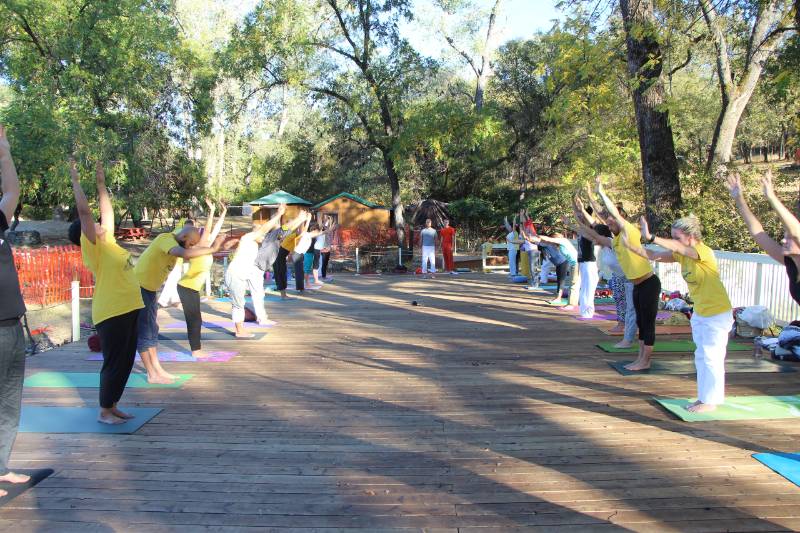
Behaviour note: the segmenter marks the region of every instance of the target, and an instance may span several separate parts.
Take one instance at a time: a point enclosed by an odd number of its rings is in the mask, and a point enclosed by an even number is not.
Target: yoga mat
[[[800,454],[796,453],[756,453],[751,456],[775,472],[796,485],[800,486]]]
[[[228,341],[237,340],[233,331],[228,331],[212,330],[202,335],[202,341]],[[185,330],[166,330],[159,333],[158,340],[171,341],[187,341],[187,334]],[[259,340],[267,335],[266,329],[254,330],[250,330],[249,333],[253,333],[255,337],[247,340]]]
[[[599,305],[595,305],[595,311],[612,311],[616,312],[616,306],[612,304],[601,304]]]
[[[95,407],[49,407],[27,406],[23,405],[19,428],[19,432],[28,433],[93,433],[132,434],[163,410],[159,408],[147,408],[125,407],[122,410],[136,417],[122,424],[110,425],[97,422],[99,408]]]
[[[605,298],[595,298],[595,304],[610,304],[614,303],[613,297],[609,297]]]
[[[617,321],[618,317],[616,313],[611,314],[609,313],[604,313],[595,313],[593,317],[587,318],[577,316],[573,317],[578,320],[585,321]],[[659,312],[656,317],[657,321],[661,320],[661,321],[669,319],[671,317],[671,313],[667,312]]]
[[[6,496],[0,498],[0,508],[15,498],[34,486],[54,473],[54,470],[50,469],[28,470],[30,469],[14,469],[14,473],[24,474],[30,476],[29,482],[16,484],[10,483],[0,482],[0,489],[7,491]]]
[[[652,361],[650,369],[642,371],[630,371],[623,367],[633,361],[622,361],[608,362],[609,365],[623,375],[659,374],[666,375],[687,375],[696,373],[696,368],[693,360],[664,360]],[[746,359],[732,359],[726,360],[725,369],[727,373],[784,373],[795,372],[794,368],[789,365],[777,363],[771,361],[748,358]]]
[[[680,335],[684,334],[688,335],[691,334],[691,325],[656,325],[656,335]],[[611,336],[623,336],[625,332],[621,331],[612,332],[613,327],[598,327],[596,328],[606,335]]]
[[[76,373],[54,372],[38,372],[25,379],[24,386],[31,388],[99,388],[100,382],[100,375],[97,373]],[[126,385],[127,388],[179,388],[194,376],[191,374],[177,374],[178,379],[173,384],[152,384],[147,382],[146,376],[139,374],[131,374]]]
[[[568,300],[563,300],[562,298],[562,300],[554,302],[550,301],[545,301],[546,304],[551,306],[558,307],[562,307],[568,305]]]
[[[696,345],[691,340],[669,340],[667,341],[657,341],[654,347],[654,352],[694,352]],[[596,345],[600,349],[609,353],[637,353],[639,349],[638,342],[629,348],[614,348],[615,343],[607,342],[603,342]],[[729,351],[748,351],[752,350],[752,345],[747,345],[734,342],[729,342],[727,349]]]
[[[209,357],[203,358],[193,358],[190,353],[178,352],[159,352],[158,357],[160,362],[227,362],[240,353],[235,351],[209,351]],[[88,361],[103,361],[102,354],[92,354],[85,359]],[[135,361],[141,363],[141,358],[137,353]]]
[[[714,411],[707,413],[692,413],[683,408],[694,401],[694,398],[686,399],[656,398],[656,401],[669,411],[683,420],[688,422],[772,419],[800,419],[800,396],[743,396],[726,398],[725,404],[721,405]]]
[[[276,302],[285,301],[278,295],[274,295],[266,294],[264,300],[266,302]],[[220,303],[230,303],[231,301],[230,297],[220,297],[213,300]],[[252,299],[249,295],[245,299],[246,303],[252,303]]]
[[[235,331],[235,323],[232,321],[204,321],[201,326],[208,329],[213,329],[217,330],[221,329]],[[170,330],[174,329],[179,330],[186,330],[186,321],[175,321],[162,326],[161,330]],[[269,328],[278,324],[275,321],[271,321],[265,325],[261,325],[256,322],[244,322],[244,327],[248,329],[258,329]]]

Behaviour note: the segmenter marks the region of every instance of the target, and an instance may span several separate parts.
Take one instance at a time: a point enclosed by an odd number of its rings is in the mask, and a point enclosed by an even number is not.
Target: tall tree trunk
[[[495,25],[500,6],[502,0],[496,0],[489,17],[487,33],[484,47],[481,57],[481,65],[477,72],[476,89],[474,101],[476,111],[481,112],[483,107],[484,98],[484,94],[488,79],[491,73],[491,57],[494,51],[495,45]]]
[[[663,229],[669,225],[673,216],[682,203],[678,166],[668,112],[664,106],[664,87],[662,77],[662,55],[657,34],[657,23],[654,16],[652,0],[620,0],[626,34],[627,60],[629,73],[634,83],[633,98],[637,123],[643,174],[646,215],[655,228]]]
[[[394,162],[388,150],[381,150],[387,177],[389,181],[392,199],[392,213],[399,247],[403,248],[405,243],[405,234],[404,207],[402,202],[399,178]]]

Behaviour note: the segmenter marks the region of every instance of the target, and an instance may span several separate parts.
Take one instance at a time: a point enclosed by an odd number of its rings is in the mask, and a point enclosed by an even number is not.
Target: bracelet
[[[650,238],[650,239],[647,240],[648,245],[649,244],[653,244],[656,238],[656,237],[653,233]]]

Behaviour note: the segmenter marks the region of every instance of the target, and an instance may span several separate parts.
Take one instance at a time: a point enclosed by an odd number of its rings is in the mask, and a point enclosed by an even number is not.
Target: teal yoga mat
[[[656,341],[653,352],[694,352],[696,345],[691,340],[668,340],[666,341]],[[595,345],[602,350],[609,353],[638,353],[638,343],[628,348],[615,348],[613,342],[603,342]],[[751,351],[753,346],[734,342],[729,342],[728,347],[728,352],[737,351]]]
[[[131,434],[135,432],[159,413],[163,409],[157,408],[146,408],[124,407],[124,411],[136,417],[120,425],[108,425],[97,422],[98,407],[53,407],[23,406],[20,419],[19,431],[25,433],[92,433]]]
[[[758,453],[751,456],[775,472],[796,485],[800,487],[800,453]]]
[[[800,396],[742,396],[740,397],[729,397],[714,411],[707,413],[691,413],[684,408],[695,400],[693,399],[656,398],[657,402],[677,417],[688,422],[715,421],[790,419],[800,419]]]
[[[31,388],[99,388],[100,376],[98,373],[76,373],[54,372],[38,372],[25,379],[24,386]],[[152,384],[148,383],[145,375],[141,374],[131,374],[126,387],[129,388],[181,388],[187,381],[193,377],[193,374],[177,374],[178,379],[173,384]]]
[[[650,369],[642,371],[630,371],[623,367],[633,361],[608,361],[609,365],[624,376],[650,374],[673,375],[687,375],[696,373],[695,365],[693,360],[658,360],[652,362]],[[777,363],[770,361],[749,359],[730,359],[726,360],[725,368],[727,373],[782,373],[795,372],[794,368],[789,365]]]

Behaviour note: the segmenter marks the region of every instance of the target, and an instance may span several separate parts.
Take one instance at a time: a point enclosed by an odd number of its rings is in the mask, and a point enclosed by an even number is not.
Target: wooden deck
[[[122,404],[161,407],[165,410],[133,435],[20,434],[12,456],[12,468],[55,468],[56,474],[0,510],[0,531],[108,532],[293,530],[310,531],[766,531],[800,529],[800,489],[749,457],[754,451],[800,451],[800,426],[788,420],[689,424],[678,421],[650,401],[656,395],[687,397],[694,393],[694,376],[621,376],[605,364],[612,357],[594,348],[596,342],[609,339],[593,327],[540,304],[543,297],[506,283],[504,276],[475,274],[427,281],[408,276],[341,276],[324,290],[286,304],[268,303],[268,312],[279,324],[260,342],[213,341],[205,344],[209,349],[240,349],[243,353],[228,363],[170,363],[169,370],[197,374],[182,390],[133,389],[126,392]],[[799,374],[730,374],[729,395],[797,393],[800,379]],[[100,363],[86,361],[85,343],[29,358],[28,373],[44,369],[94,371]],[[36,405],[95,405],[96,389],[27,389],[23,402]],[[227,318],[227,306],[214,304],[208,314]]]

